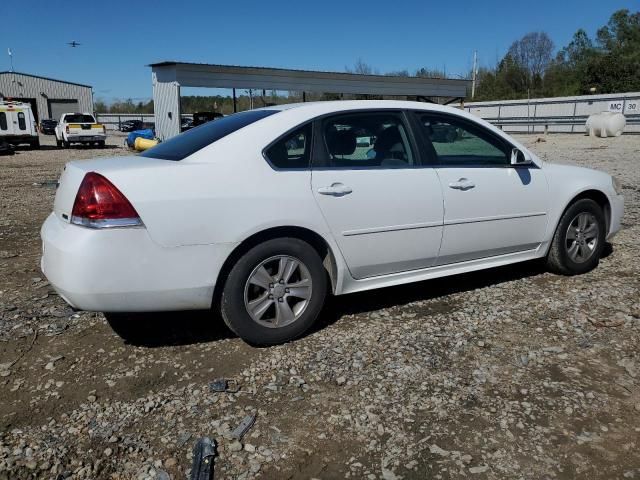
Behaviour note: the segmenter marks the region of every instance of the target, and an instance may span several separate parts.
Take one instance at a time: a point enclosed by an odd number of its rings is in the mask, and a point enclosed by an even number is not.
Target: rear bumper
[[[41,265],[42,271],[56,291],[73,307],[84,310],[110,312],[144,312],[201,309],[210,308],[217,275],[234,244],[184,246],[168,248],[160,246],[154,242],[145,228],[119,228],[100,230],[86,228],[66,223],[52,213],[43,224],[41,231],[43,246]]]
[[[89,132],[86,134],[68,134],[66,137],[66,141],[73,143],[83,143],[101,141],[106,141],[106,136],[102,134],[93,134]]]
[[[624,197],[621,195],[617,195],[610,197],[611,205],[611,216],[608,235],[606,239],[611,240],[621,228],[621,223],[624,212]]]

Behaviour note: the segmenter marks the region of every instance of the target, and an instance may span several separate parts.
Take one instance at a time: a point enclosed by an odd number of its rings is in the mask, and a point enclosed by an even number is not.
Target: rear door
[[[442,235],[443,209],[441,188],[435,171],[429,167],[423,167],[404,113],[397,111],[376,111],[356,112],[330,116],[316,122],[311,184],[314,196],[354,278],[363,278],[431,267],[437,258]]]
[[[546,229],[548,209],[548,186],[543,170],[535,165],[511,166],[510,159],[512,145],[480,124],[456,115],[431,112],[415,114],[425,143],[435,161],[436,170],[442,185],[445,210],[443,240],[437,264],[441,265],[536,249],[543,240]]]

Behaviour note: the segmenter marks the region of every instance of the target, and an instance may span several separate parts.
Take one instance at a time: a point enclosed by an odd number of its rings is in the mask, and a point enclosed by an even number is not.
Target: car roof
[[[285,104],[260,108],[259,110],[272,110],[283,111],[296,109],[297,110],[307,110],[312,111],[317,114],[320,111],[327,113],[352,110],[357,109],[407,109],[431,111],[450,112],[458,113],[462,110],[453,107],[431,103],[413,101],[397,100],[334,100],[330,101],[322,101],[298,103]]]

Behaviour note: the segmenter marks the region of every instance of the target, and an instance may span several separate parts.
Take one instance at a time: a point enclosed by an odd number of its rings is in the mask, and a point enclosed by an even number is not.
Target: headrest
[[[356,138],[355,133],[351,130],[333,130],[328,133],[327,138],[327,145],[331,155],[349,155],[353,154],[356,148]]]
[[[397,126],[389,126],[379,134],[374,146],[374,150],[377,152],[384,152],[390,150],[392,146],[398,143],[402,143],[402,138],[400,134],[399,130]]]

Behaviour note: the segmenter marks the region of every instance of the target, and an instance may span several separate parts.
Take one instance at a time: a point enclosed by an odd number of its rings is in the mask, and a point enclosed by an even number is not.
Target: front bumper
[[[145,228],[91,229],[67,223],[52,213],[43,224],[41,231],[43,246],[41,268],[50,283],[66,302],[77,309],[108,312],[141,312],[204,309],[210,308],[217,275],[234,244],[182,246],[169,248],[160,246],[153,241]]]
[[[611,197],[610,198],[611,206],[609,230],[606,240],[611,240],[621,228],[621,223],[624,212],[624,195],[616,195]]]

